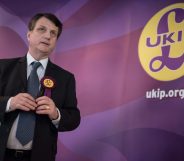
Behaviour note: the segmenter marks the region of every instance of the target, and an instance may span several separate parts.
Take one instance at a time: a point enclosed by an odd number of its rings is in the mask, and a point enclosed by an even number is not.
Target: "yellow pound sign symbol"
[[[54,82],[50,79],[45,79],[44,82],[44,86],[48,88],[52,88],[54,86]]]

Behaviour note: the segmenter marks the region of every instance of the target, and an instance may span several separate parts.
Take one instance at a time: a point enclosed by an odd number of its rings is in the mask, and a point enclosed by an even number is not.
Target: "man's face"
[[[48,57],[49,55],[54,49],[56,45],[58,32],[58,27],[54,24],[48,19],[44,17],[41,17],[36,23],[36,24],[33,30],[28,32],[27,36],[29,43],[29,52],[34,55],[38,54],[42,54],[39,56],[42,58]]]

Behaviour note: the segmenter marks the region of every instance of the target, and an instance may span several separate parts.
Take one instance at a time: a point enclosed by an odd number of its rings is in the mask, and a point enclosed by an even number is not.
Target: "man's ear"
[[[30,31],[28,31],[27,34],[27,39],[29,42],[30,36]]]

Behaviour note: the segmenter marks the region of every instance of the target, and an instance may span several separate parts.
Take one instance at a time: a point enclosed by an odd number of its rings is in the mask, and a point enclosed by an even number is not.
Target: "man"
[[[75,88],[75,80],[74,75],[52,63],[49,59],[49,57],[55,47],[62,30],[62,24],[55,15],[48,13],[38,13],[30,21],[28,26],[29,30],[27,34],[27,38],[29,43],[28,52],[25,57],[20,58],[6,59],[0,60],[0,161],[14,161],[18,160],[27,161],[55,161],[55,157],[57,150],[57,141],[58,131],[69,131],[77,128],[80,122],[80,113],[77,107],[77,102]]]

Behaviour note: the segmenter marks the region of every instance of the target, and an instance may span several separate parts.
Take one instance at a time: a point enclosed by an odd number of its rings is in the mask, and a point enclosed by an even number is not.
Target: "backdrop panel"
[[[184,143],[184,107],[183,103],[184,93],[183,63],[184,59],[184,0],[165,0],[159,1],[151,0],[143,1],[131,0],[127,1],[119,0],[50,0],[30,1],[16,0],[13,4],[11,0],[0,0],[0,58],[7,58],[21,56],[25,55],[27,51],[27,39],[26,41],[27,24],[30,17],[37,12],[51,12],[56,14],[64,23],[64,29],[57,47],[52,56],[52,60],[60,66],[74,73],[76,77],[77,85],[77,95],[82,117],[81,124],[77,130],[71,132],[59,133],[57,161],[184,161],[184,155],[183,151]]]

